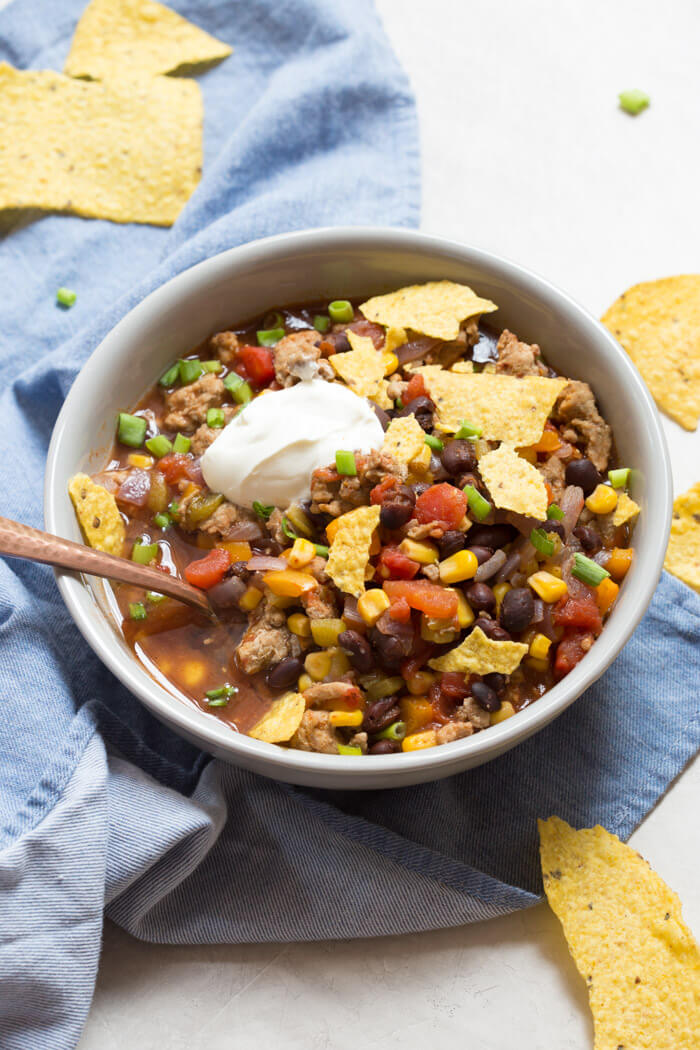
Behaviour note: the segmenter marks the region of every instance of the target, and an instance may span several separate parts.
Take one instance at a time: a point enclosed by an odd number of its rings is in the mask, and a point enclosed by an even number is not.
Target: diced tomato
[[[205,557],[190,563],[185,569],[185,577],[190,584],[204,589],[208,589],[214,586],[222,580],[225,573],[231,563],[231,556],[227,550],[220,548],[213,548]]]
[[[429,698],[437,714],[447,721],[453,714],[455,709],[469,694],[469,688],[467,687],[464,673],[456,672],[446,672],[441,675],[439,680],[434,683],[429,692]]]
[[[411,401],[420,396],[427,396],[424,378],[421,374],[414,374],[410,379],[402,399],[404,404],[407,404]]]
[[[406,556],[396,548],[386,546],[381,552],[378,563],[379,576],[383,579],[412,580],[417,574],[420,568],[420,564]]]
[[[461,489],[447,483],[440,483],[430,487],[416,499],[415,516],[419,523],[428,523],[433,522],[440,523],[449,528],[456,528],[466,513],[467,503],[467,498]]]
[[[383,587],[391,602],[403,597],[412,608],[417,609],[436,619],[450,619],[456,615],[458,606],[457,594],[427,580],[387,580]]]
[[[237,362],[241,363],[251,381],[258,387],[267,386],[275,377],[274,356],[271,350],[265,347],[258,347],[247,345],[238,349],[236,371],[239,371]]]
[[[204,481],[199,463],[191,454],[169,453],[161,458],[158,462],[158,469],[165,477],[168,484],[174,484],[180,480],[185,479],[191,480],[196,484],[203,485]]]
[[[389,615],[392,620],[403,623],[408,623],[411,618],[411,609],[405,598],[398,598],[390,604],[389,610]]]
[[[407,680],[417,672],[422,670],[427,662],[436,652],[436,645],[418,637],[415,641],[411,657],[401,664],[400,672],[403,678]]]
[[[392,495],[401,484],[400,480],[396,477],[392,475],[386,475],[380,483],[371,490],[370,495],[370,502],[374,505],[380,505],[388,498]]]
[[[593,643],[593,635],[588,631],[577,628],[568,629],[557,646],[554,667],[555,678],[560,679],[569,673],[582,659]]]
[[[602,618],[595,595],[591,592],[586,594],[574,595],[568,594],[557,603],[553,612],[553,621],[560,626],[581,628],[592,631],[597,636],[602,628]]]

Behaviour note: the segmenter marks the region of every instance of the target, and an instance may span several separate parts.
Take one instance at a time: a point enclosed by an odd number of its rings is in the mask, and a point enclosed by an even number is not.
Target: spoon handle
[[[5,518],[0,517],[0,555],[26,559],[135,585],[167,595],[202,611],[211,616],[212,610],[205,593],[182,580],[150,567],[58,537]]]

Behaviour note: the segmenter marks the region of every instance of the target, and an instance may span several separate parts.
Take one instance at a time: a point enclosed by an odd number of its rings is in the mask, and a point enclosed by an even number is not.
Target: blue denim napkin
[[[103,911],[138,937],[167,943],[303,940],[408,932],[473,921],[530,905],[539,899],[535,818],[555,812],[580,826],[597,821],[626,837],[700,745],[696,696],[700,665],[700,599],[676,580],[665,576],[644,621],[609,673],[554,724],[508,755],[478,770],[436,784],[371,794],[307,792],[211,761],[154,721],[88,651],[62,604],[49,569],[16,561],[0,562],[0,1043],[4,1050],[74,1047],[89,1006],[97,966]],[[417,129],[411,90],[387,43],[369,0],[188,0],[174,0],[174,8],[237,48],[233,57],[200,78],[205,100],[205,173],[201,184],[172,231],[60,217],[3,217],[0,250],[0,385],[1,513],[40,526],[43,465],[53,423],[76,372],[98,341],[131,306],[170,276],[219,250],[281,230],[337,223],[417,224],[419,191]],[[61,67],[84,0],[17,0],[0,15],[0,56],[23,68]],[[79,303],[66,313],[53,306],[58,285],[76,288]]]

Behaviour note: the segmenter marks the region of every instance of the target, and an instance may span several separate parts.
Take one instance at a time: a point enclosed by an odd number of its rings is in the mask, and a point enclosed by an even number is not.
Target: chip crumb
[[[613,515],[612,522],[615,527],[619,526],[637,517],[640,512],[640,507],[625,491],[619,491],[617,502]]]
[[[392,419],[385,433],[382,447],[382,451],[391,455],[400,462],[408,465],[423,454],[426,447],[425,438],[425,432],[417,421],[415,414],[411,413],[407,416]]]
[[[508,641],[493,641],[486,636],[480,627],[475,627],[460,645],[442,656],[429,660],[429,667],[444,672],[462,672],[482,675],[494,672],[510,674],[517,668],[528,651],[527,644]]]
[[[546,519],[548,500],[544,478],[537,468],[518,455],[514,448],[502,443],[497,449],[488,452],[479,459],[479,470],[496,507],[532,517],[542,521]]]
[[[258,740],[269,743],[283,743],[289,741],[301,724],[306,707],[304,696],[300,693],[288,692],[274,701],[270,709],[256,725],[248,731],[248,735]]]
[[[365,571],[369,561],[371,543],[373,534],[379,523],[381,508],[375,505],[370,507],[360,507],[345,514],[337,520],[338,524],[330,549],[326,568],[326,572],[340,590],[359,598],[365,591]]]
[[[384,352],[393,352],[399,347],[405,344],[408,340],[406,331],[402,327],[389,326],[386,331],[385,339],[385,343],[383,348]]]
[[[81,529],[88,544],[95,549],[118,556],[122,554],[126,535],[124,523],[113,494],[102,486],[96,483],[87,474],[77,474],[70,480],[68,489]]]
[[[343,379],[350,389],[359,396],[368,398],[383,409],[391,408],[393,404],[387,393],[388,384],[384,377],[384,369],[385,363],[381,352],[377,350],[369,337],[363,337],[348,329],[347,334],[352,350],[332,355],[328,359],[336,374]]]
[[[497,306],[489,300],[481,298],[468,286],[444,280],[406,287],[384,295],[372,297],[361,305],[360,309],[368,320],[387,326],[407,329],[420,334],[448,341],[457,339],[461,321],[497,310]]]
[[[677,497],[674,501],[670,535],[664,566],[671,573],[700,594],[700,481],[685,493]]]

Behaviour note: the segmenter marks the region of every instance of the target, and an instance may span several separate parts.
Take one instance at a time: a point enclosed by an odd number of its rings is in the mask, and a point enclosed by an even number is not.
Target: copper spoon
[[[31,560],[62,568],[132,584],[166,595],[195,608],[212,618],[216,615],[204,591],[182,580],[150,567],[76,543],[24,525],[0,516],[0,555]]]

